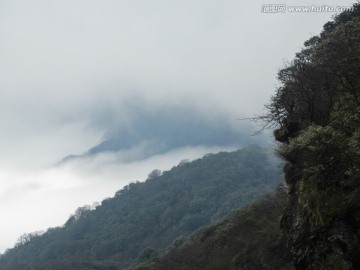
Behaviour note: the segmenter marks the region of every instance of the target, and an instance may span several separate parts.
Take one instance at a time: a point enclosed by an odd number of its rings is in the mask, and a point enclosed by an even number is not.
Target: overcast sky
[[[263,1],[220,0],[33,0],[0,0],[0,234],[0,253],[12,246],[21,234],[63,224],[71,213],[79,206],[102,200],[132,180],[143,180],[152,169],[169,169],[184,158],[196,158],[206,153],[219,151],[223,148],[188,147],[132,163],[121,163],[121,157],[130,153],[109,153],[77,160],[61,166],[54,165],[69,154],[81,154],[100,143],[109,130],[110,119],[121,119],[121,123],[131,121],[124,112],[125,101],[141,98],[142,102],[138,107],[160,108],[165,105],[180,108],[194,107],[204,116],[219,112],[237,125],[237,118],[260,114],[275,88],[277,71],[300,50],[304,41],[321,31],[323,25],[334,14],[327,12],[289,12],[270,14],[261,12],[263,4],[310,5],[348,6],[355,1],[283,1],[278,3]]]

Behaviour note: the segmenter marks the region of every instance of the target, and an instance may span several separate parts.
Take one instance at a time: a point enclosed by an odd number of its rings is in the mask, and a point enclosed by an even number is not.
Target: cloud
[[[165,104],[154,104],[140,98],[131,97],[125,99],[117,105],[122,111],[107,107],[103,112],[97,114],[96,125],[101,125],[106,131],[100,143],[92,147],[82,155],[69,155],[62,160],[67,161],[78,158],[109,152],[125,152],[127,153],[121,161],[126,162],[148,158],[154,155],[166,153],[172,150],[187,147],[195,147],[199,146],[210,147],[222,146],[223,147],[241,147],[253,143],[261,144],[268,143],[266,136],[262,135],[254,137],[250,136],[255,127],[248,123],[239,121],[222,112],[215,108],[212,110],[199,108],[190,103],[186,104],[177,104],[170,101]]]
[[[2,188],[0,194],[0,215],[2,219],[0,226],[0,232],[2,239],[0,246],[0,254],[7,248],[12,247],[20,235],[61,225],[65,223],[68,218],[78,207],[96,202],[112,196],[120,189],[131,181],[144,181],[153,169],[167,170],[185,159],[193,160],[200,157],[207,153],[214,153],[224,150],[233,150],[233,148],[215,147],[210,148],[202,147],[189,147],[179,149],[160,155],[156,155],[140,161],[122,163],[123,159],[132,153],[128,151],[112,153],[105,153],[74,160],[65,164],[50,169],[37,171],[29,173],[10,172],[9,169],[5,172],[0,170],[0,184]]]
[[[277,69],[282,67],[283,59],[291,59],[304,41],[321,30],[322,25],[332,16],[328,13],[261,14],[261,3],[256,1],[216,0],[152,0],[53,0],[13,1],[0,1],[0,190],[0,205],[2,221],[0,225],[1,250],[10,245],[16,235],[61,224],[76,207],[110,195],[128,181],[144,177],[152,169],[170,167],[180,158],[191,158],[214,149],[198,145],[201,138],[207,138],[213,146],[227,138],[232,142],[235,135],[243,133],[244,124],[239,125],[235,119],[259,114],[273,92]],[[80,155],[109,141],[118,141],[123,133],[132,142],[112,153],[101,152],[57,167],[52,166],[68,154]],[[166,151],[155,151],[165,141]],[[338,1],[328,0],[325,4],[338,6]],[[145,119],[155,128],[146,128]],[[311,1],[305,0],[301,5],[312,5]],[[291,0],[286,3],[298,5],[297,1]],[[181,137],[186,138],[186,143],[181,143]],[[343,1],[343,6],[353,1]],[[141,161],[133,162],[141,157]]]
[[[271,93],[277,67],[281,66],[283,58],[292,56],[294,46],[286,46],[294,43],[297,49],[304,40],[304,35],[309,36],[309,26],[316,20],[323,23],[323,14],[317,14],[318,19],[311,14],[293,15],[279,14],[271,17],[260,12],[261,4],[245,4],[239,1],[172,1],[172,5],[165,1],[68,1],[39,1],[15,1],[2,8],[0,33],[4,41],[1,46],[2,60],[0,67],[2,78],[2,91],[7,98],[1,103],[15,105],[37,111],[56,111],[64,116],[76,118],[82,113],[86,114],[96,103],[122,99],[123,95],[135,92],[150,99],[151,102],[162,102],[183,97],[217,103],[221,108],[228,107],[239,113],[258,111]],[[293,25],[300,22],[304,26],[300,29]],[[311,16],[312,20],[303,20]]]
[[[276,72],[285,57],[289,59],[300,47],[304,40],[320,30],[322,25],[332,15],[324,13],[261,14],[261,3],[230,0],[222,1],[172,1],[158,0],[150,1],[80,0],[48,1],[44,0],[28,1],[15,0],[0,2],[0,75],[0,125],[2,129],[0,136],[0,145],[3,150],[0,159],[3,164],[22,167],[48,164],[71,153],[78,154],[101,142],[104,134],[109,135],[109,123],[118,118],[127,125],[132,121],[124,105],[129,99],[142,101],[136,107],[147,106],[158,108],[169,104],[184,108],[195,107],[208,121],[213,110],[227,116],[226,121],[259,113],[273,91],[273,87],[276,82]],[[304,1],[304,5],[313,3]],[[328,4],[337,2],[330,0]]]

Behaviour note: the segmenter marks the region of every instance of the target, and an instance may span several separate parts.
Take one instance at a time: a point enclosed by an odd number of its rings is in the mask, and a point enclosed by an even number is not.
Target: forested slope
[[[281,227],[285,235],[278,234],[280,240],[286,236],[295,268],[300,270],[315,269],[360,269],[360,98],[360,4],[354,4],[354,10],[344,12],[335,17],[333,21],[326,23],[323,30],[319,36],[315,36],[305,42],[303,51],[297,53],[294,60],[279,72],[278,77],[281,84],[267,106],[268,114],[257,119],[265,120],[265,126],[277,127],[274,133],[276,139],[281,143],[277,153],[287,161],[284,167],[285,177],[289,194],[285,209],[281,217]],[[196,239],[188,246],[180,250],[171,252],[159,261],[139,269],[279,269],[286,264],[272,265],[272,260],[263,260],[263,250],[274,250],[267,236],[274,237],[272,233],[262,234],[267,225],[262,224],[260,232],[249,232],[253,240],[261,238],[264,246],[239,242],[233,246],[228,237],[223,238],[224,232],[222,225],[231,229],[228,235],[237,236],[237,231],[231,231],[232,223],[227,222],[214,228],[216,232],[214,238],[209,240],[202,238]],[[274,261],[281,260],[283,254],[279,251],[272,253]],[[256,221],[267,214],[263,214],[252,221],[256,229]],[[240,217],[235,223],[240,226],[243,221]],[[241,255],[233,257],[236,249]],[[240,232],[247,231],[239,227]],[[253,252],[254,256],[248,256]]]
[[[133,183],[118,191],[114,198],[105,200],[94,211],[89,207],[81,207],[62,227],[50,229],[42,235],[32,234],[24,236],[14,249],[8,250],[0,259],[0,270],[53,269],[124,269],[129,266],[140,270],[183,269],[291,269],[291,260],[297,270],[314,269],[360,269],[360,50],[360,4],[354,4],[354,10],[343,12],[325,25],[321,34],[306,41],[303,50],[296,54],[296,58],[278,73],[280,85],[268,106],[268,114],[260,117],[270,127],[278,126],[273,134],[281,144],[277,152],[286,162],[284,169],[288,195],[278,193],[236,213],[231,218],[219,223],[220,219],[236,209],[247,205],[266,192],[272,190],[279,179],[278,162],[264,149],[253,147],[234,152],[210,155],[190,163],[184,162],[164,173],[154,171],[144,183]],[[213,222],[218,223],[207,229],[196,231]]]
[[[286,182],[289,188],[290,198],[281,223],[290,240],[296,269],[360,269],[360,108],[360,4],[355,4],[353,11],[343,12],[325,25],[323,30],[319,36],[315,36],[306,42],[304,48],[289,65],[279,72],[280,85],[268,106],[269,114],[263,117],[270,124],[277,124],[278,128],[274,133],[277,140],[282,142],[278,152],[287,162],[284,168]]]
[[[254,270],[281,270],[294,269],[286,239],[279,226],[279,219],[285,207],[287,195],[283,190],[277,190],[274,194],[266,196],[250,206],[237,211],[229,218],[215,225],[194,234],[188,241],[175,246],[162,257],[151,262],[135,268],[137,270],[235,270],[241,269]]]
[[[296,58],[278,73],[280,85],[267,108],[268,114],[255,119],[265,121],[265,127],[277,127],[274,133],[276,139],[282,143],[278,149],[279,155],[288,162],[284,165],[285,179],[288,190],[287,202],[283,201],[285,209],[276,212],[272,206],[265,211],[265,201],[274,207],[274,198],[255,204],[250,212],[253,218],[249,227],[245,226],[249,214],[244,209],[228,220],[206,231],[181,248],[172,250],[159,260],[138,268],[139,270],[178,269],[188,270],[197,269],[292,269],[289,262],[293,261],[294,267],[299,270],[352,269],[360,269],[360,92],[360,4],[357,3],[353,10],[344,12],[335,17],[333,21],[326,23],[321,34],[306,41],[303,50],[296,54]],[[281,218],[280,225],[284,235],[278,228],[275,221],[276,216]],[[266,222],[261,221],[268,218]]]
[[[227,153],[210,154],[201,159],[190,162],[182,162],[177,166],[166,172],[153,171],[145,182],[132,183],[117,192],[114,198],[104,200],[95,210],[90,210],[95,207],[85,206],[78,209],[74,215],[70,217],[64,226],[48,229],[44,234],[29,234],[22,237],[16,247],[7,251],[0,259],[0,269],[5,270],[17,269],[21,270],[32,269],[122,269],[134,262],[140,262],[148,257],[156,257],[159,250],[190,234],[200,227],[221,219],[233,211],[254,201],[265,193],[273,190],[281,178],[280,174],[281,168],[279,160],[275,159],[270,150],[254,146],[245,149]]]

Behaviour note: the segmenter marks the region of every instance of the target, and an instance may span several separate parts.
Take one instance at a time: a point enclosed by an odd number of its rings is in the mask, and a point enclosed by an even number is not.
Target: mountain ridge
[[[191,162],[182,162],[168,171],[162,172],[154,170],[145,182],[133,182],[117,192],[114,198],[104,200],[93,212],[90,206],[80,207],[68,220],[63,227],[51,228],[42,235],[28,234],[19,241],[15,248],[7,251],[0,259],[0,268],[5,270],[20,269],[40,269],[46,265],[57,264],[61,261],[69,265],[82,261],[85,265],[115,265],[119,269],[123,269],[128,266],[149,248],[158,250],[169,245],[178,237],[189,235],[195,230],[228,215],[231,211],[255,201],[261,195],[274,189],[280,178],[280,163],[273,155],[271,150],[254,146],[232,152],[221,152],[217,154],[209,154],[202,158]]]
[[[222,113],[213,112],[209,115],[205,115],[198,109],[176,105],[164,105],[160,107],[155,107],[151,106],[142,100],[137,100],[138,103],[135,107],[134,101],[129,101],[122,105],[123,112],[123,116],[115,119],[108,115],[109,120],[105,121],[105,133],[99,143],[91,147],[82,154],[70,154],[62,159],[62,163],[77,159],[92,156],[103,153],[107,153],[126,152],[130,153],[128,158],[122,161],[129,162],[136,160],[142,160],[154,155],[163,154],[172,150],[179,149],[185,147],[226,147],[233,146],[236,148],[240,148],[250,144],[265,144],[266,139],[265,136],[251,137],[246,132],[253,129],[250,124],[237,121]],[[108,112],[111,115],[116,113]]]

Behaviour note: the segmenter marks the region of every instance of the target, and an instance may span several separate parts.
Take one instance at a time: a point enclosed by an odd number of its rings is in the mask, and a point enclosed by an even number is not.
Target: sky
[[[249,136],[255,129],[237,119],[261,114],[277,85],[276,74],[302,47],[303,42],[321,31],[322,25],[331,19],[333,12],[289,12],[267,13],[262,11],[267,4],[303,5],[350,6],[354,1],[285,1],[200,0],[196,1],[180,0],[0,0],[0,220],[0,253],[13,246],[21,234],[62,225],[77,207],[113,196],[116,191],[131,181],[142,180],[154,169],[167,170],[184,159],[195,159],[206,153],[235,149],[235,145],[206,145],[196,144],[173,147],[175,141],[164,151],[143,155],[146,135],[141,127],[145,122],[134,123],[136,117],[150,115],[151,122],[174,121],[174,129],[168,128],[165,135],[171,137],[172,131],[188,125],[186,119],[195,119],[204,122],[204,132],[210,132],[227,123],[223,133],[240,129],[243,135]],[[88,155],[89,150],[124,131],[130,136],[140,139],[125,149]],[[65,162],[61,161],[70,154],[78,157]],[[154,140],[161,140],[160,131],[154,133]]]

